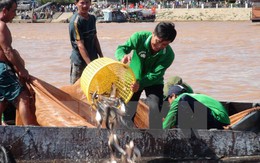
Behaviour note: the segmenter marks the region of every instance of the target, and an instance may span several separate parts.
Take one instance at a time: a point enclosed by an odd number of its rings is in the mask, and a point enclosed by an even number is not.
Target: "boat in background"
[[[98,11],[97,10],[93,13],[95,14],[97,18],[97,22],[103,23],[110,22],[154,22],[156,17],[155,13],[156,12],[151,9],[124,9],[120,10],[118,9],[109,8]],[[97,14],[94,13],[99,13]]]
[[[260,0],[252,0],[252,8],[251,21],[254,22],[260,22]]]
[[[97,18],[98,22],[119,22],[117,23],[122,22],[126,22],[127,20],[125,16],[120,10],[111,8],[106,8],[108,9],[103,9],[102,11],[103,19]]]
[[[156,18],[155,12],[154,12],[150,9],[127,9],[129,10],[125,10],[121,11],[124,12],[129,23],[130,22],[154,22]]]

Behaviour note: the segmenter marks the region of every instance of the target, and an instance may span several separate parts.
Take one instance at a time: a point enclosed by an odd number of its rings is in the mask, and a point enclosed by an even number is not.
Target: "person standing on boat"
[[[172,63],[174,59],[175,55],[170,45],[169,44],[173,42],[177,34],[174,23],[168,22],[159,22],[156,26],[153,32],[147,31],[142,31],[134,33],[123,45],[119,45],[116,50],[115,55],[116,59],[126,64],[130,64],[130,66],[134,73],[136,78],[136,82],[132,84],[131,88],[134,93],[130,101],[138,101],[143,91],[145,91],[146,96],[150,99],[149,104],[154,107],[161,111],[162,106],[164,97],[163,95],[164,81],[164,75],[166,70]],[[130,55],[130,51],[134,51],[132,55]]]
[[[183,86],[179,85],[175,85],[170,87],[168,91],[168,95],[167,99],[170,104],[170,109],[168,113],[163,122],[163,129],[168,129],[177,127],[182,128],[211,129],[209,128],[223,129],[223,127],[229,125],[230,121],[227,110],[225,108],[220,102],[213,98],[209,96],[202,94],[190,93],[186,93],[187,91]]]
[[[71,19],[69,25],[69,31],[70,39],[72,47],[72,53],[70,57],[71,61],[70,82],[72,84],[74,83],[80,78],[83,71],[88,64],[95,59],[100,58],[98,57],[103,57],[103,55],[97,35],[96,24],[96,19],[94,15],[89,14],[89,10],[91,5],[91,0],[76,0],[75,4],[77,7],[78,11],[74,13],[74,14]]]
[[[13,103],[17,108],[20,114],[21,118],[24,125],[38,125],[35,115],[30,108],[30,98],[31,96],[26,86],[26,82],[30,80],[29,74],[25,67],[24,62],[17,50],[13,49],[12,45],[12,38],[11,33],[7,25],[7,22],[11,22],[16,15],[17,4],[15,0],[2,0],[0,3],[0,116],[6,108],[9,102]]]

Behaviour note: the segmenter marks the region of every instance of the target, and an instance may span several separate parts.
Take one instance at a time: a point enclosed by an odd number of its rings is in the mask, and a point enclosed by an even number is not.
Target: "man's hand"
[[[131,62],[131,56],[127,55],[126,55],[122,58],[121,62],[125,64],[127,64]]]
[[[137,81],[131,85],[131,89],[133,92],[137,92],[139,89],[140,85]]]
[[[20,80],[24,83],[30,79],[30,76],[27,70],[25,69],[21,69],[23,70],[19,70],[17,74],[18,74]]]

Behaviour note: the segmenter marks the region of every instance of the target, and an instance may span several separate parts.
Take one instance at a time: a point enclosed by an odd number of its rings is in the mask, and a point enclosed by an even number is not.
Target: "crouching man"
[[[206,95],[202,94],[190,93],[186,93],[187,91],[183,86],[179,85],[174,85],[169,88],[168,93],[168,101],[170,104],[170,109],[168,113],[163,122],[163,129],[168,129],[177,127],[180,128],[184,128],[189,129],[187,128],[200,129],[209,129],[213,128],[218,129],[223,129],[223,126],[230,125],[230,120],[227,111],[223,105],[218,101]]]

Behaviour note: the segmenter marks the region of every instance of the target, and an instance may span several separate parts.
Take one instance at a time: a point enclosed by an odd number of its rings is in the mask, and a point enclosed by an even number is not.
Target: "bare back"
[[[12,49],[11,42],[12,44],[12,38],[11,33],[5,22],[1,21],[0,22],[0,61],[2,61],[8,63],[9,63],[9,62],[4,52],[4,50],[11,49]]]

